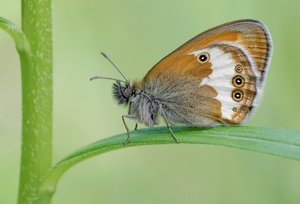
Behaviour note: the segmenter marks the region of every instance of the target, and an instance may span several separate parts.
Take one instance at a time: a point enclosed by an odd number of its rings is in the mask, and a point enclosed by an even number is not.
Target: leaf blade
[[[30,45],[23,31],[20,29],[13,23],[7,19],[4,18],[0,16],[0,28],[7,32],[13,39],[15,42],[17,50],[20,53],[30,53]]]
[[[124,133],[97,141],[78,150],[68,156],[56,164],[49,172],[42,183],[41,190],[41,194],[52,195],[59,179],[69,168],[78,163],[89,158],[111,151],[135,146],[163,144],[173,144],[177,145],[184,144],[200,144],[224,146],[247,150],[275,155],[297,160],[300,160],[300,131],[275,128],[249,127],[245,126],[223,126],[211,128],[197,128],[182,126],[171,127],[179,141],[180,142],[176,144],[170,133],[166,127],[147,128],[131,132],[131,139],[125,148],[123,144],[127,137],[127,133]]]

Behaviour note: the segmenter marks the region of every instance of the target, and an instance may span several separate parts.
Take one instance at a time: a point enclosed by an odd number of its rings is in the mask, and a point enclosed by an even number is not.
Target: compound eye
[[[122,91],[122,95],[126,98],[130,98],[131,95],[132,97],[132,89],[129,87],[124,87],[124,89]]]

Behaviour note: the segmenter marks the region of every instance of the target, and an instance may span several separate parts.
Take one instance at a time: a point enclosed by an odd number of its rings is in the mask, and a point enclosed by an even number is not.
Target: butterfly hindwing
[[[225,24],[209,30],[195,37],[180,47],[163,59],[150,70],[143,80],[143,84],[159,84],[159,90],[158,97],[163,96],[161,100],[166,100],[166,108],[170,103],[171,112],[169,116],[171,121],[189,123],[198,126],[208,126],[218,123],[222,123],[235,124],[244,121],[256,104],[261,94],[264,81],[264,77],[267,71],[272,51],[272,45],[270,35],[267,29],[262,23],[252,20],[242,20]],[[173,100],[174,104],[167,102]],[[169,93],[169,100],[166,99]]]

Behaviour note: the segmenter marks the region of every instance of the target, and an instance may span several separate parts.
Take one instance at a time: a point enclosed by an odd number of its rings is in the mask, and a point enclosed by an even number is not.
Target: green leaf
[[[40,196],[47,196],[51,197],[56,187],[58,181],[65,171],[74,165],[82,161],[109,151],[143,145],[170,144],[178,145],[183,144],[204,144],[225,146],[248,150],[280,156],[292,159],[300,160],[300,130],[293,130],[257,127],[235,126],[223,126],[212,128],[195,128],[183,126],[171,127],[179,141],[180,142],[176,144],[170,133],[166,127],[148,128],[131,132],[131,139],[127,146],[123,145],[128,133],[124,133],[95,142],[75,152],[56,164],[48,173],[43,182],[40,190],[41,194]]]
[[[24,52],[29,53],[30,51],[30,45],[23,31],[20,29],[13,23],[6,19],[2,17],[0,17],[0,28],[7,32],[13,39],[15,41],[16,47],[19,53],[23,53]]]

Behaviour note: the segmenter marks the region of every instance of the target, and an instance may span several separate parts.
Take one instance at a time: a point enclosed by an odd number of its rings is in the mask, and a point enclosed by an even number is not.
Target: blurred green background
[[[300,0],[276,1],[272,0],[232,1],[215,0],[209,1],[198,0],[172,1],[154,0],[150,1],[116,0],[88,0],[66,1],[53,0],[54,60],[54,163],[73,151],[96,140],[120,133],[125,132],[120,116],[128,111],[114,103],[111,93],[111,81],[89,81],[90,77],[96,75],[120,78],[117,72],[99,53],[103,51],[107,53],[129,79],[141,79],[155,63],[186,41],[204,30],[226,22],[243,18],[251,18],[263,21],[268,27],[272,35],[274,44],[274,53],[262,102],[256,113],[245,125],[299,129],[300,101],[300,68],[298,64],[300,56]],[[81,163],[70,170],[62,178],[53,199],[54,204],[109,203],[222,203],[265,204],[300,203],[300,163],[292,160],[256,153],[216,146],[194,145],[160,145],[124,149],[100,156]],[[19,60],[13,40],[4,32],[0,31],[0,204],[16,203],[18,185],[20,154],[21,114],[21,90]],[[20,25],[21,9],[20,1],[0,0],[0,15]]]

